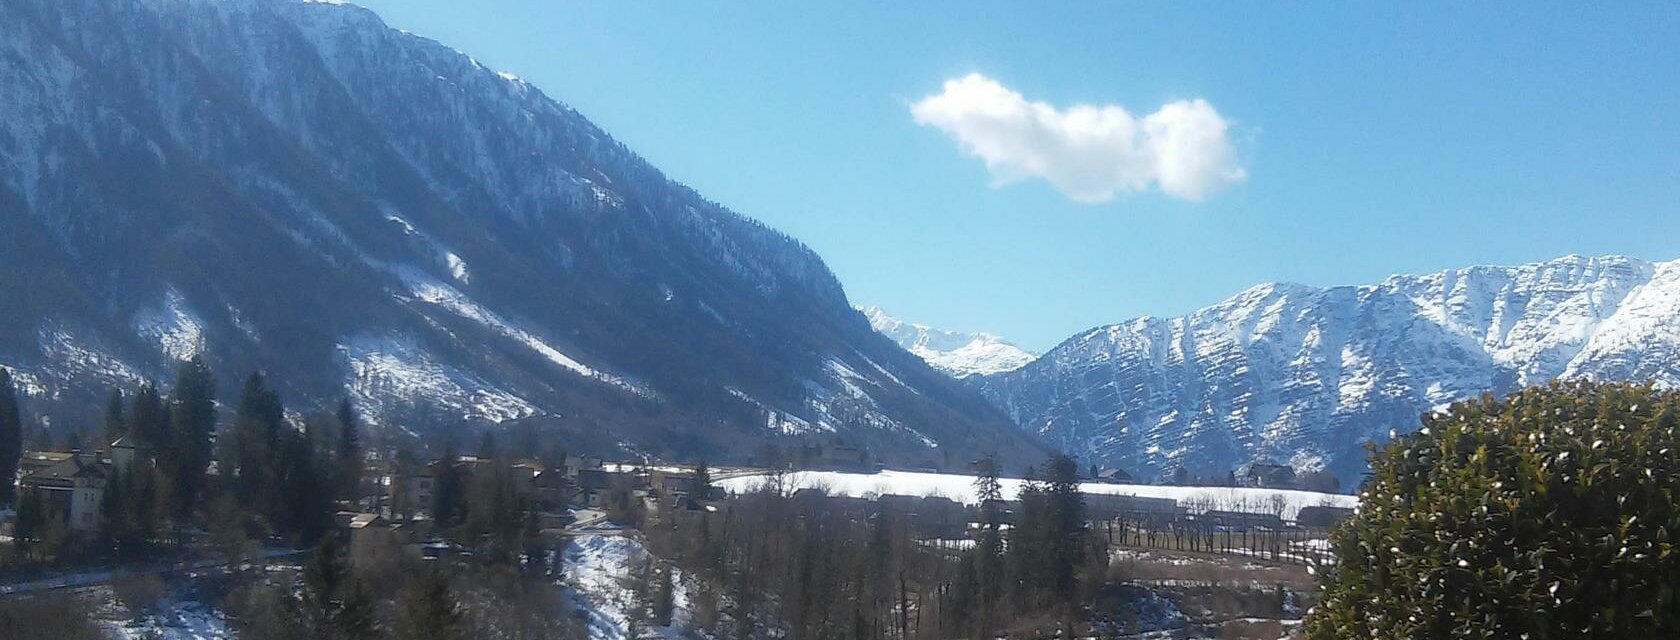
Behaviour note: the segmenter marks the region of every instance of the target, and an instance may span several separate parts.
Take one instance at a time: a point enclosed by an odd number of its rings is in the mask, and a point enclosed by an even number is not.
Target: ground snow
[[[1235,487],[1193,487],[1090,483],[1079,485],[1083,493],[1101,495],[1125,495],[1174,499],[1192,511],[1214,509],[1259,512],[1270,512],[1275,504],[1281,506],[1283,519],[1292,519],[1302,507],[1324,505],[1351,508],[1358,504],[1355,496],[1294,490]],[[977,503],[974,487],[975,477],[970,475],[893,471],[870,474],[820,471],[797,472],[787,475],[788,488],[820,487],[833,495],[860,497],[871,495],[937,495],[970,504]],[[764,483],[765,475],[750,475],[719,480],[716,484],[729,491],[739,493],[752,490]],[[1017,497],[1024,480],[1004,477],[1000,482],[1005,499]]]
[[[158,306],[141,310],[134,318],[134,328],[138,334],[157,344],[162,352],[173,360],[187,360],[198,354],[204,347],[204,323],[188,306],[183,296],[171,287]]]
[[[114,640],[227,640],[235,637],[221,612],[206,604],[195,601],[176,601],[165,604],[160,612],[137,620],[115,621],[108,623],[108,628]]]
[[[585,535],[572,538],[565,550],[567,593],[576,609],[583,613],[590,638],[598,640],[626,640],[626,614],[633,605],[631,592],[625,583],[634,563],[651,557],[640,542],[628,536],[610,535]],[[650,631],[659,637],[673,640],[682,636],[681,630],[690,618],[686,585],[681,571],[673,568],[674,604],[673,625],[669,627],[650,627]]]

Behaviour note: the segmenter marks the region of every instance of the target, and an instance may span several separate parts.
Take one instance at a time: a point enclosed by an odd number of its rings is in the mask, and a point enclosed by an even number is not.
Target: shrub
[[[1680,393],[1627,384],[1554,383],[1495,401],[1489,398],[1457,404],[1445,413],[1426,416],[1419,432],[1398,437],[1372,454],[1372,476],[1361,491],[1359,511],[1330,537],[1336,564],[1322,572],[1323,596],[1306,620],[1307,637],[1313,640],[1392,638],[1680,638],[1680,553],[1673,542],[1680,527],[1680,443],[1677,433]]]
[[[161,578],[154,574],[144,574],[118,578],[112,582],[111,588],[115,597],[128,611],[132,618],[139,619],[154,613],[167,595],[167,587]]]

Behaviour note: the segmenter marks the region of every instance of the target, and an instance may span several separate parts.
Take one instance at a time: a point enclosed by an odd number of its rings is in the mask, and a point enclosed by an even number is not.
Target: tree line
[[[651,549],[691,577],[688,596],[696,627],[714,637],[748,638],[783,634],[791,638],[844,638],[908,640],[916,638],[993,638],[1002,631],[1055,633],[1088,632],[1106,623],[1089,606],[1112,577],[1106,540],[1089,526],[1074,460],[1058,455],[1032,474],[1014,505],[1014,518],[1006,517],[996,461],[989,457],[977,462],[980,520],[971,545],[918,538],[916,514],[886,507],[865,506],[860,500],[826,495],[821,490],[793,493],[774,475],[758,489],[723,503],[717,512],[674,511],[671,517],[653,518],[643,527]]]
[[[186,544],[184,531],[208,530],[213,541],[238,548],[264,539],[308,549],[331,528],[335,498],[354,494],[362,462],[356,415],[346,400],[329,425],[311,419],[301,429],[287,417],[285,407],[260,372],[245,378],[231,420],[220,429],[214,374],[200,357],[181,362],[168,394],[148,381],[131,395],[114,390],[106,407],[100,438],[112,459],[99,506],[99,530],[92,540],[77,540],[65,534],[34,491],[16,500],[7,481],[5,500],[16,502],[15,553],[24,560],[69,562],[136,559]],[[15,477],[21,454],[21,428],[14,385],[4,369],[0,367],[0,476]]]

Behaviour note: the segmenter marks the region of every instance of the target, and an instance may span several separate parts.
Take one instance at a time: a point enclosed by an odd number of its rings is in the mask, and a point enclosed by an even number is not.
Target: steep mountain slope
[[[939,330],[924,325],[908,323],[893,317],[877,306],[869,306],[861,310],[875,330],[891,339],[903,348],[920,357],[935,368],[960,379],[975,375],[995,374],[1018,369],[1038,356],[989,333],[963,333]]]
[[[582,448],[742,457],[755,442],[800,436],[838,437],[908,459],[989,449],[1038,452],[983,401],[872,332],[821,260],[803,245],[677,185],[579,115],[519,80],[432,41],[387,28],[373,13],[348,5],[287,0],[0,0],[0,273],[0,362],[19,368],[32,401],[51,414],[104,393],[103,386],[166,376],[172,359],[203,352],[226,378],[266,369],[295,404],[323,403],[348,391],[375,420],[416,430],[517,422],[562,430]]]
[[[1282,284],[1260,285],[1211,307],[1177,318],[1142,318],[1077,334],[1033,363],[1013,372],[970,380],[1025,428],[1092,459],[1151,476],[1182,465],[1198,472],[1222,472],[1250,461],[1291,462],[1304,468],[1327,468],[1351,483],[1364,469],[1363,443],[1386,440],[1391,429],[1411,429],[1422,412],[1489,391],[1499,393],[1561,377],[1655,381],[1667,385],[1680,384],[1680,262],[1652,263],[1621,257],[1570,257],[1517,267],[1475,267],[1419,276],[1394,276],[1377,285],[1320,288]]]

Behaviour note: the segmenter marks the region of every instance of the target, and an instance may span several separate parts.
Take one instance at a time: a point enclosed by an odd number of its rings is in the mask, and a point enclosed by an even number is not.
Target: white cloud
[[[1174,101],[1141,118],[1116,105],[1076,105],[1064,110],[1043,102],[1033,102],[995,81],[977,73],[944,82],[943,92],[919,100],[909,107],[917,123],[938,127],[970,154],[983,159],[997,186],[1032,177],[1042,177],[1075,201],[1096,203],[1111,200],[1118,194],[1156,188],[1171,197],[1198,202],[1222,188],[1246,179],[1228,136],[1228,122],[1203,99]]]

